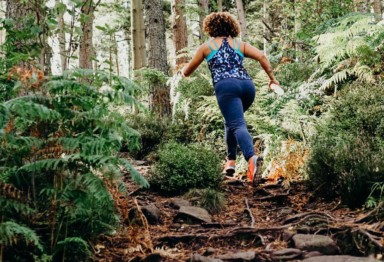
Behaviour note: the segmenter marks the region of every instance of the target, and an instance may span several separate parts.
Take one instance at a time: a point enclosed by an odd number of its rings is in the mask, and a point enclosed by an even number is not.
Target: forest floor
[[[115,195],[118,208],[123,218],[121,228],[112,236],[103,236],[94,247],[97,261],[109,262],[116,261],[296,261],[308,259],[308,261],[370,261],[383,260],[384,232],[384,222],[377,219],[378,212],[383,212],[383,205],[372,211],[360,209],[352,210],[340,204],[339,199],[329,203],[315,197],[302,181],[291,181],[289,188],[282,187],[278,182],[266,183],[257,188],[253,188],[249,185],[238,180],[224,180],[223,189],[227,199],[225,210],[206,218],[203,213],[203,218],[181,215],[180,198],[165,197],[149,190],[140,190],[126,174],[126,183],[128,190],[127,195]],[[136,216],[133,220],[129,214],[138,207],[153,206],[157,209],[149,216],[142,211],[136,212]],[[150,168],[143,162],[136,162],[136,168],[145,176]],[[346,255],[366,258],[337,257],[329,256],[329,259],[321,260],[322,255]],[[310,260],[316,258],[320,260]]]

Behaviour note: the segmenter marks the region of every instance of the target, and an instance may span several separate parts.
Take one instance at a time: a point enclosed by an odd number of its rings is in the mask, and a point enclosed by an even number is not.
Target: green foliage
[[[384,182],[377,182],[379,183],[374,183],[371,189],[371,193],[369,195],[365,204],[366,207],[369,208],[373,208],[378,206],[380,202],[381,203],[384,202]]]
[[[316,187],[320,187],[319,192],[325,196],[332,197],[339,193],[344,202],[350,206],[358,206],[364,203],[370,193],[370,189],[373,183],[383,183],[384,162],[383,158],[384,146],[384,111],[383,107],[384,101],[384,91],[383,86],[364,86],[355,84],[351,86],[342,93],[339,99],[333,102],[329,111],[317,125],[317,132],[311,143],[311,149],[308,164],[308,171],[310,182]]]
[[[197,97],[201,96],[212,96],[214,91],[213,92],[213,87],[210,79],[206,76],[202,74],[195,74],[196,76],[192,78],[186,78],[181,81],[177,88],[177,91],[179,91],[183,97],[193,99],[199,98]]]
[[[93,256],[92,255],[91,251],[89,250],[88,243],[81,238],[75,237],[69,237],[57,243],[57,247],[55,251],[54,258],[66,257],[68,261],[92,261],[89,259]]]
[[[41,260],[48,259],[49,250],[56,260],[62,256],[69,260],[84,261],[91,255],[87,242],[102,234],[111,233],[118,225],[119,221],[109,187],[121,187],[122,167],[129,172],[133,180],[145,188],[149,184],[131,165],[127,160],[119,158],[118,154],[123,144],[132,149],[139,147],[139,134],[129,126],[125,116],[113,109],[121,105],[138,106],[133,95],[137,93],[137,85],[124,78],[110,75],[100,71],[94,72],[90,70],[76,70],[43,82],[38,79],[30,84],[21,81],[21,77],[29,77],[33,71],[20,68],[20,75],[11,73],[11,79],[6,84],[18,89],[17,93],[10,97],[4,97],[0,104],[0,139],[2,143],[0,150],[0,185],[8,185],[0,188],[13,188],[10,192],[5,190],[0,198],[2,208],[1,213],[5,228],[2,243],[5,247],[4,257],[10,260],[25,261],[19,259],[19,253],[14,251],[20,246],[8,239],[22,239],[31,244],[23,248],[24,252]]]
[[[186,195],[186,198],[190,199],[197,203],[200,206],[204,208],[209,212],[212,214],[216,214],[224,210],[225,208],[226,203],[226,199],[225,194],[217,190],[210,188],[208,188],[204,189],[190,189]]]
[[[176,195],[184,193],[191,188],[218,188],[222,177],[220,171],[221,163],[217,153],[203,146],[196,144],[185,145],[174,142],[169,142],[162,147],[157,154],[159,158],[154,167],[153,172],[150,178],[151,185],[158,189],[163,193],[172,195]]]
[[[373,23],[371,15],[365,14],[351,14],[333,21],[324,33],[316,37],[317,44],[316,51],[321,62],[322,70],[323,74],[328,77],[321,86],[322,89],[328,89],[336,86],[349,80],[356,80],[369,84],[376,83],[375,76],[383,73],[383,53],[384,29],[382,25]]]

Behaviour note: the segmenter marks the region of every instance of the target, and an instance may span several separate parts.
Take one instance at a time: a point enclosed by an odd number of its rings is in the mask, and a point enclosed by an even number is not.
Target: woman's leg
[[[254,99],[255,91],[252,81],[248,80],[241,80],[230,78],[228,79],[223,79],[215,85],[215,91],[220,109],[225,119],[226,127],[226,139],[228,150],[228,157],[232,155],[235,151],[238,143],[247,161],[254,155],[253,141],[247,129],[244,117],[244,110],[249,108]],[[235,146],[234,141],[238,141]],[[249,87],[253,86],[253,90]]]

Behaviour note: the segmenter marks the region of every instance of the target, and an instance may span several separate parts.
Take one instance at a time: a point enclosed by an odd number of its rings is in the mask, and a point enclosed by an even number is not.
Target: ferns
[[[321,87],[321,89],[327,89],[351,79],[356,79],[362,82],[371,84],[375,82],[374,75],[383,73],[383,68],[378,68],[376,72],[370,68],[382,59],[378,51],[382,46],[384,39],[384,27],[379,24],[374,24],[370,15],[354,14],[341,18],[334,26],[329,28],[327,32],[316,37],[317,44],[316,51],[321,62],[322,68],[322,72],[326,74],[331,71],[335,73],[331,77],[327,79]]]
[[[26,227],[11,221],[6,221],[8,222],[0,223],[0,244],[6,246],[10,246],[16,244],[18,241],[23,240],[28,244],[26,245],[32,244],[42,252],[43,248],[40,242],[39,238],[35,232],[28,227]]]
[[[128,170],[134,181],[143,186],[148,186],[148,182],[133,168],[127,160],[119,158],[118,153],[123,144],[136,148],[139,144],[139,133],[129,127],[124,115],[110,109],[110,105],[137,105],[133,95],[138,93],[138,86],[132,82],[121,77],[110,77],[106,73],[86,70],[76,70],[37,86],[34,90],[20,82],[19,91],[25,96],[19,96],[0,103],[0,188],[0,193],[1,216],[4,222],[0,226],[0,244],[7,246],[5,257],[17,260],[17,255],[12,253],[16,241],[24,241],[31,256],[41,256],[36,251],[49,253],[46,247],[50,246],[55,260],[64,257],[68,260],[83,261],[92,255],[86,241],[99,235],[111,232],[119,223],[112,197],[109,191],[109,185],[122,188],[120,180],[123,170]],[[40,239],[38,234],[45,237]]]

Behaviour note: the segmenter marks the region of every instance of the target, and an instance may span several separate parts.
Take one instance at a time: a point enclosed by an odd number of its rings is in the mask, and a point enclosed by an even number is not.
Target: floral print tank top
[[[244,56],[239,49],[232,48],[229,44],[227,38],[224,38],[220,47],[216,50],[212,49],[208,42],[208,45],[212,51],[207,57],[207,62],[212,75],[213,83],[214,85],[222,79],[231,78],[246,79],[250,80],[251,79],[246,70],[243,66],[243,60]],[[234,41],[234,47],[236,42]],[[217,44],[213,41],[215,45]]]

